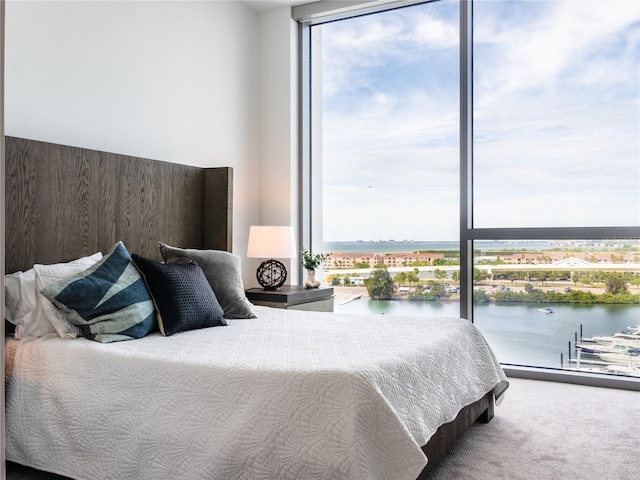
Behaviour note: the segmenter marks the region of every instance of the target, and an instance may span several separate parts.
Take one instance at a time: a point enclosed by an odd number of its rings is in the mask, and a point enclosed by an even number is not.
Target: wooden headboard
[[[202,168],[11,137],[6,137],[6,256],[5,273],[28,269],[35,263],[46,264],[64,262],[100,251],[104,253],[117,241],[122,240],[129,251],[151,258],[160,259],[157,241],[184,248],[206,248],[232,251],[232,168]]]

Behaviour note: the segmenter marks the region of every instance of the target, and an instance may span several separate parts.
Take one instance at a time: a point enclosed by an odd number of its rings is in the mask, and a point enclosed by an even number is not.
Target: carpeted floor
[[[625,391],[541,381],[510,379],[510,387],[501,405],[496,407],[494,419],[487,425],[475,423],[447,454],[429,478],[435,480],[563,480],[588,479],[609,480],[640,480],[640,392]]]
[[[572,480],[585,478],[601,480],[640,480],[640,393],[636,392],[520,379],[510,379],[511,385],[501,405],[496,408],[494,419],[488,425],[475,423],[447,454],[428,478],[434,480]],[[65,480],[61,477],[30,470],[20,466],[8,464],[6,480]]]

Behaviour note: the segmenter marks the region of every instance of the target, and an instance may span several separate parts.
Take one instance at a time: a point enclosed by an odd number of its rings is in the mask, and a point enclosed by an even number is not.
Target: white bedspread
[[[460,409],[494,389],[498,396],[507,388],[506,377],[481,334],[469,321],[458,319],[343,315],[254,307],[259,319],[230,321],[230,325],[182,333],[167,338],[154,334],[140,340],[103,344],[83,339],[70,340],[48,337],[7,345],[14,356],[7,384],[6,455],[9,460],[81,480],[310,479],[415,479],[427,462],[421,450],[438,426],[454,419]]]

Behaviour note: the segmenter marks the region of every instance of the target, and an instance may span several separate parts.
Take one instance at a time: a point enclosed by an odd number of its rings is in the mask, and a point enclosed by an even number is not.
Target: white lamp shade
[[[269,259],[280,258],[297,258],[297,249],[293,227],[289,226],[250,226],[247,256],[251,258],[265,258]]]

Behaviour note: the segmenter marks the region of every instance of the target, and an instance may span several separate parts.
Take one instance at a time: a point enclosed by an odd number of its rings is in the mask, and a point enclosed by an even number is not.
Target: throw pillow
[[[103,259],[83,272],[63,281],[44,288],[41,293],[60,309],[67,320],[80,328],[81,334],[87,338],[104,343],[141,338],[157,328],[155,311],[151,297],[140,274],[131,261],[130,255],[122,242],[118,242]]]
[[[41,315],[47,318],[50,323],[59,336],[63,338],[76,338],[80,333],[80,329],[65,318],[61,311],[56,308],[44,297],[39,292],[46,287],[70,278],[82,272],[103,258],[102,254],[99,252],[91,256],[82,258],[73,262],[60,264],[46,265],[38,264],[34,265],[35,275],[35,286],[40,301]]]
[[[178,332],[227,324],[223,317],[223,311],[201,268],[195,263],[167,265],[150,259],[133,254],[132,259],[142,275],[150,292],[158,312],[158,322],[162,335],[169,336]]]
[[[167,264],[187,263],[192,260],[200,265],[224,312],[224,317],[228,319],[237,319],[256,318],[252,310],[252,306],[246,297],[241,276],[241,261],[239,256],[224,251],[214,250],[184,249],[170,246],[160,242],[159,246],[161,254]]]
[[[93,255],[77,259],[70,262],[47,265],[36,264],[30,269],[24,272],[20,271],[5,276],[5,319],[16,326],[14,334],[16,339],[22,339],[30,337],[39,337],[53,333],[60,332],[56,326],[56,318],[48,300],[39,293],[40,288],[37,269],[42,268],[55,273],[55,281],[70,277],[77,273],[81,272],[102,258],[102,254],[98,252]]]

